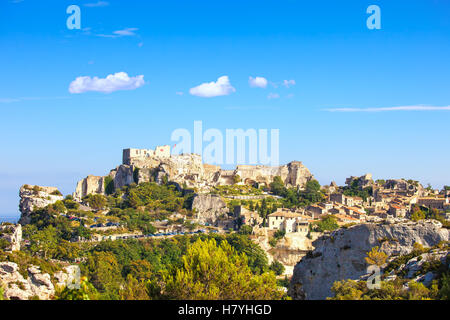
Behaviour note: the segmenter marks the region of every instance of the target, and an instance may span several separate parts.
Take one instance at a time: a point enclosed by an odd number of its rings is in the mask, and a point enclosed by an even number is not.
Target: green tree
[[[56,251],[58,244],[57,229],[51,225],[44,229],[36,232],[30,236],[30,250],[36,253],[40,253],[42,252],[44,259],[51,258]]]
[[[104,209],[107,203],[107,201],[106,197],[100,194],[89,194],[85,199],[85,200],[91,208],[95,210],[99,210]]]
[[[379,251],[379,247],[378,246],[371,248],[371,251],[367,252],[367,257],[365,257],[365,261],[370,265],[376,265],[380,267],[386,263],[386,258],[387,260],[388,256],[385,252]]]
[[[119,299],[119,289],[122,283],[121,271],[120,266],[114,254],[107,252],[93,252],[88,258],[85,266],[88,272],[89,280],[100,293],[102,298],[113,300]]]
[[[321,221],[315,223],[317,227],[317,231],[322,232],[328,231],[332,231],[338,228],[339,226],[335,217],[331,215],[327,215],[323,217],[322,217]]]
[[[277,260],[274,260],[271,264],[269,268],[271,270],[278,276],[283,274],[285,270],[285,268],[283,264]]]
[[[230,300],[233,299],[281,299],[284,295],[283,291],[278,287],[273,273],[265,273],[261,275],[253,275],[247,264],[247,259],[244,253],[240,255],[224,240],[218,247],[214,239],[203,241],[199,239],[193,245],[188,248],[187,253],[182,257],[183,264],[181,268],[177,269],[173,272],[165,277],[165,293],[168,298],[177,299],[192,299],[196,300],[211,299],[217,300],[226,299]]]
[[[79,289],[65,287],[61,292],[56,294],[56,300],[98,300],[98,292],[91,283],[89,283],[86,277],[82,277],[81,280]]]
[[[125,285],[121,288],[119,293],[120,297],[120,300],[150,300],[147,290],[146,281],[142,280],[135,279],[130,273],[127,277]]]
[[[277,195],[283,196],[285,194],[286,190],[285,186],[280,176],[275,176],[272,183],[270,184],[270,188],[271,192]]]
[[[242,225],[239,231],[239,234],[245,235],[249,235],[252,234],[253,228],[251,226],[247,225],[243,225],[243,227]]]
[[[113,194],[115,192],[114,181],[111,176],[107,176],[104,178],[105,192],[108,196],[109,195]]]
[[[424,220],[426,217],[426,216],[425,212],[421,210],[416,207],[415,208],[412,214],[411,215],[411,220],[416,221]]]

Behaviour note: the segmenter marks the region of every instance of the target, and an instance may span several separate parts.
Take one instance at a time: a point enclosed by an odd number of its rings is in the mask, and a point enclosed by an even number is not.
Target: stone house
[[[423,206],[427,207],[431,209],[446,210],[450,209],[449,198],[447,197],[443,198],[433,197],[420,197],[422,198],[418,198],[417,204]]]
[[[282,230],[288,233],[292,233],[296,232],[303,233],[308,233],[309,227],[309,222],[306,216],[300,214],[286,209],[278,209],[277,211],[269,215],[268,216],[269,226],[269,230]]]

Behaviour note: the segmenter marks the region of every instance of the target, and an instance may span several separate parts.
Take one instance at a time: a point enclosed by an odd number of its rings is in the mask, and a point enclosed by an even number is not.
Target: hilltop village
[[[301,162],[295,161],[278,167],[239,165],[233,170],[222,170],[219,166],[204,164],[201,157],[195,154],[171,155],[170,146],[159,146],[154,149],[124,149],[122,164],[103,176],[88,176],[77,183],[74,193],[64,197],[57,188],[32,185],[23,185],[20,190],[20,205],[21,217],[18,225],[3,225],[0,229],[0,239],[5,250],[16,252],[22,249],[37,250],[38,256],[43,254],[42,242],[32,238],[36,231],[54,226],[67,230],[61,236],[67,243],[94,246],[105,241],[161,239],[212,234],[228,236],[233,234],[244,235],[260,248],[267,259],[267,263],[287,289],[289,281],[301,261],[305,261],[325,238],[340,230],[349,230],[358,226],[417,223],[431,219],[447,232],[443,234],[439,230],[439,239],[447,241],[450,212],[450,186],[438,191],[423,186],[417,181],[402,179],[374,180],[371,174],[347,178],[344,186],[338,186],[335,182],[321,186],[310,172]],[[34,294],[13,286],[8,292],[8,297],[26,297]],[[50,283],[43,289],[32,289],[48,299]],[[304,296],[305,292],[298,293],[295,284],[291,281],[292,296]],[[70,260],[80,262],[87,258],[71,256]],[[22,240],[22,230],[29,236]],[[54,256],[68,255],[67,251]]]

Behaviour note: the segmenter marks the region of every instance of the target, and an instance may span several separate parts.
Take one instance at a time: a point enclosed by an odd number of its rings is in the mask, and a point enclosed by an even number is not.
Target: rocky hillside
[[[314,241],[312,245],[316,248],[302,259],[295,267],[289,290],[289,294],[295,299],[307,299],[311,300],[322,299],[332,296],[331,287],[335,281],[347,279],[357,280],[366,275],[368,264],[364,261],[368,251],[377,246],[390,257],[404,255],[411,252],[415,243],[421,244],[425,247],[431,247],[437,245],[440,241],[449,241],[449,230],[442,227],[439,222],[432,220],[417,222],[393,222],[382,224],[365,224],[357,225],[348,229],[339,229]]]
[[[28,300],[34,298],[39,298],[39,300],[50,300],[55,294],[56,287],[64,287],[74,279],[75,270],[76,266],[69,266],[60,271],[56,272],[53,276],[53,282],[51,276],[47,273],[42,273],[39,267],[31,265],[26,269],[26,274],[24,275],[17,264],[13,262],[0,262],[0,284],[4,289],[4,298],[10,300]]]
[[[0,223],[0,240],[5,240],[7,244],[8,245],[4,248],[0,248],[0,249],[4,249],[7,251],[19,251],[21,247],[22,235],[22,226],[19,224],[2,223],[1,225]]]
[[[173,155],[169,157],[151,157],[143,159],[133,159],[126,164],[122,164],[116,168],[110,171],[108,175],[113,181],[114,186],[116,189],[132,183],[140,183],[152,180],[160,183],[166,178],[170,181],[189,188],[195,188],[199,191],[208,191],[213,187],[219,185],[227,185],[234,184],[236,179],[240,180],[243,184],[270,184],[275,176],[280,176],[286,186],[294,186],[303,187],[306,183],[314,178],[310,171],[300,162],[294,161],[284,165],[274,167],[257,165],[258,166],[244,165],[239,165],[233,170],[222,170],[219,166],[204,164],[200,155],[192,154],[184,154],[180,155]],[[75,199],[79,201],[85,196],[91,193],[95,193],[104,194],[106,189],[105,182],[105,177],[93,176],[89,176],[79,181],[73,195]]]
[[[46,187],[29,185],[25,185],[20,188],[19,194],[20,198],[19,208],[21,213],[21,217],[19,223],[23,225],[30,223],[31,219],[31,215],[36,208],[43,208],[50,204],[52,204],[59,200],[63,200],[62,194],[54,187]]]

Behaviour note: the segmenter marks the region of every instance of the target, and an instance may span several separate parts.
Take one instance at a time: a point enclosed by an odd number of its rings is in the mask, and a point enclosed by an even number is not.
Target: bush
[[[321,221],[315,223],[319,232],[332,231],[338,228],[339,227],[337,223],[337,221],[335,217],[331,215],[327,215],[321,219]]]
[[[273,271],[278,276],[283,274],[285,270],[285,269],[284,265],[280,262],[276,260],[274,260],[270,266],[269,269]]]
[[[254,229],[250,226],[248,225],[245,225],[241,226],[241,227],[239,231],[240,234],[244,235],[248,235],[252,234],[253,230]]]

